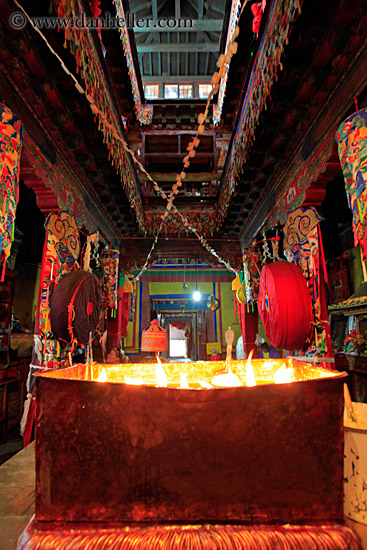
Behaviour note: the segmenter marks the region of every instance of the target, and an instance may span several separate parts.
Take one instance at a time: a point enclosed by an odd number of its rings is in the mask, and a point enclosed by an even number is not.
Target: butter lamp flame
[[[189,385],[188,383],[186,374],[183,372],[181,372],[180,375],[180,389],[189,389]]]
[[[100,374],[99,375],[97,379],[98,382],[106,382],[107,380],[107,376],[106,369],[103,367]]]
[[[253,366],[251,362],[252,356],[253,354],[253,350],[251,350],[248,357],[246,365],[246,384],[249,388],[250,387],[256,386],[256,379],[254,373]]]
[[[292,369],[286,367],[285,363],[283,363],[281,367],[274,373],[274,380],[275,384],[279,384],[288,383],[292,382]]]
[[[156,356],[157,357],[156,374],[156,381],[157,379],[156,386],[159,387],[167,387],[167,377],[162,365],[162,364],[158,356]]]

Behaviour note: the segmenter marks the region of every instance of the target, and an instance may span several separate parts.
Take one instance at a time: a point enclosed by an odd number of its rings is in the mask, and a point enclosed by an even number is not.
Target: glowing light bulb
[[[201,293],[197,290],[195,290],[194,294],[193,292],[193,297],[194,301],[198,302],[199,301],[201,300]]]

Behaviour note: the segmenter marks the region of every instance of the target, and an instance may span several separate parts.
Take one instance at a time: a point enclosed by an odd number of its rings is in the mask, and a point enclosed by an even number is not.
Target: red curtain
[[[131,293],[124,293],[122,289],[121,294],[121,300],[119,301],[118,312],[119,330],[120,334],[123,338],[127,337],[127,326],[129,318],[129,314],[131,301]]]
[[[176,328],[177,329],[182,330],[186,330],[186,322],[174,321],[170,321],[170,325]]]

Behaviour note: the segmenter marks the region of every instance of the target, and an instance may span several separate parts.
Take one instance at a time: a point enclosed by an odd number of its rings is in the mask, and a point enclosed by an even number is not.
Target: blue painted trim
[[[189,300],[193,300],[192,295],[192,293],[187,293],[185,294],[170,294],[164,295],[160,294],[154,295],[150,295],[150,299],[155,300],[161,300],[159,299],[168,300],[182,300],[184,299]],[[205,299],[209,298],[209,294],[202,294],[202,298]]]
[[[185,309],[184,313],[186,314],[190,311],[195,311],[199,309],[206,309],[206,301],[202,302],[204,301],[196,302],[192,301],[191,303],[187,304],[159,304],[161,303],[155,304],[155,310],[158,311],[164,310],[165,311],[169,311],[171,310],[176,311],[180,311],[182,305],[184,305]]]
[[[215,337],[215,341],[219,341],[217,339],[217,311],[214,312],[214,323]],[[216,284],[217,283],[213,282],[213,292],[215,298],[216,296]]]
[[[139,333],[138,335],[139,349],[141,349],[142,328],[142,307],[143,299],[142,301],[143,284],[141,281],[139,287],[140,292],[140,296],[139,297],[140,301],[139,306]]]

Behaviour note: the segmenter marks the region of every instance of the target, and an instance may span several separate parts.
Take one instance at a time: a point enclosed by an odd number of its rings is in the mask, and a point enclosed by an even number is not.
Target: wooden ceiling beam
[[[215,181],[219,181],[221,177],[221,173],[211,172],[199,172],[197,173],[186,173],[185,182],[200,182]],[[156,182],[170,182],[176,180],[177,172],[166,173],[156,172],[151,172],[150,174]],[[142,172],[138,172],[139,181],[142,182],[147,181],[146,175]]]
[[[195,42],[189,43],[154,43],[146,45],[147,44],[136,44],[138,54],[143,53],[150,52],[164,52],[168,53],[177,52],[219,52],[219,42],[202,43]]]

